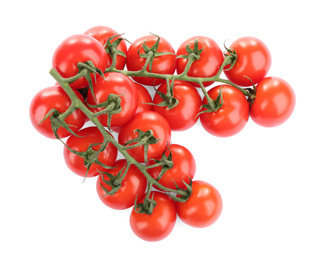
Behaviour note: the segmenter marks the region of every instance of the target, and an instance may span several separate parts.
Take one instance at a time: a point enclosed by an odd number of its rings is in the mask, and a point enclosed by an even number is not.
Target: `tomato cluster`
[[[177,214],[183,222],[195,227],[206,227],[214,223],[220,216],[222,209],[222,199],[217,189],[205,181],[195,180],[196,164],[194,157],[186,147],[171,142],[172,131],[184,131],[194,126],[199,119],[204,129],[213,136],[226,137],[233,136],[242,130],[250,117],[258,125],[269,127],[280,125],[288,119],[294,110],[295,102],[295,95],[291,86],[281,78],[267,76],[271,65],[271,55],[265,44],[257,38],[249,37],[238,38],[224,53],[213,39],[203,36],[193,37],[183,42],[176,52],[166,39],[153,34],[138,38],[127,49],[126,40],[119,34],[107,26],[96,26],[81,34],[73,35],[64,40],[53,53],[51,74],[56,81],[55,85],[43,89],[35,95],[30,106],[30,118],[33,125],[39,132],[49,138],[58,138],[64,143],[64,159],[69,169],[80,177],[97,177],[97,193],[102,202],[109,207],[116,209],[125,209],[133,207],[130,216],[130,226],[136,235],[147,241],[158,241],[169,235],[174,227]],[[219,78],[223,72],[227,79]],[[220,85],[212,86],[215,82],[220,82]],[[116,132],[116,140],[111,133]],[[118,159],[118,152],[123,157]],[[154,89],[154,97],[150,94]]]

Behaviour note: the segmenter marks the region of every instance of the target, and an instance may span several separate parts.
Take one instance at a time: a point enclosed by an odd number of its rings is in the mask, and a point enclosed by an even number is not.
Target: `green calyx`
[[[163,93],[155,89],[156,93],[161,97],[163,101],[159,104],[149,103],[155,106],[163,107],[167,107],[166,110],[172,109],[178,105],[179,104],[179,100],[175,98],[173,93],[174,85],[174,77],[170,85],[169,81],[166,81],[167,85],[167,92],[165,93]]]
[[[107,40],[103,47],[105,48],[107,55],[108,53],[113,60],[114,56],[114,53],[116,53],[116,55],[120,55],[126,58],[126,54],[120,50],[118,48],[119,44],[120,46],[121,41],[125,40],[128,41],[124,38],[117,38],[123,34],[118,34],[120,35],[115,35],[107,39]],[[114,40],[116,37],[117,39],[115,40]],[[113,40],[115,41],[112,41]]]
[[[187,55],[183,55],[177,56],[177,58],[181,58],[188,59],[191,57],[193,57],[194,60],[196,60],[200,59],[200,56],[203,50],[203,48],[199,49],[198,43],[199,41],[197,37],[193,45],[188,45],[186,46],[186,50],[188,54]]]
[[[222,90],[221,85],[219,91],[217,98],[214,100],[211,99],[207,104],[201,105],[203,106],[201,107],[206,109],[202,111],[196,116],[198,116],[204,113],[216,112],[222,107],[224,103],[222,94]]]

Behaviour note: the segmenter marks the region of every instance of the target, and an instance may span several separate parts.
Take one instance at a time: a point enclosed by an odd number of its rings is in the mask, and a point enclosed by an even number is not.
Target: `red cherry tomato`
[[[266,127],[272,127],[280,125],[290,118],[293,112],[295,107],[296,99],[294,91],[290,84],[284,80],[280,78],[276,77],[267,77],[258,84],[256,88],[256,97],[251,107],[251,117],[253,121],[259,125]]]
[[[147,182],[145,177],[135,165],[131,165],[121,183],[121,187],[119,188],[117,192],[112,195],[107,195],[106,190],[111,191],[111,186],[104,182],[111,179],[107,175],[103,174],[98,177],[96,186],[98,195],[102,202],[109,207],[115,209],[120,209],[118,210],[126,209],[134,205],[136,197],[141,198],[144,194],[146,190]],[[115,176],[122,170],[122,174],[125,174],[125,168],[123,169],[126,165],[126,161],[127,160],[123,159],[118,160],[112,165],[113,169],[109,170],[106,169],[105,171]]]
[[[146,58],[140,57],[140,54],[144,54],[145,52],[142,46],[144,42],[150,49],[157,41],[157,36],[151,35],[147,35],[135,40],[128,50],[126,66],[129,71],[138,71],[142,69],[146,61]],[[153,60],[151,72],[161,74],[173,74],[175,71],[175,60],[176,58],[174,49],[168,41],[161,37],[157,51],[158,52],[174,53],[174,55],[170,54],[165,55],[156,57],[155,56]],[[156,86],[160,85],[164,80],[162,79],[143,77],[133,77],[134,80],[143,85]],[[149,65],[146,70],[150,72]]]
[[[71,101],[69,97],[65,92],[60,86],[52,86],[54,87],[49,87],[42,90],[35,95],[30,105],[30,119],[32,124],[38,132],[47,137],[54,139],[55,137],[52,130],[50,118],[48,118],[39,124],[51,109],[56,109],[60,113],[64,112],[71,106]],[[83,126],[86,121],[86,117],[81,110],[77,110],[67,117],[65,121],[70,127],[73,132],[77,132]],[[64,138],[71,135],[68,131],[61,127],[60,127],[57,132],[60,138]],[[80,93],[76,91],[76,94],[83,102],[83,98]]]
[[[232,136],[236,134],[242,130],[245,126],[248,120],[249,116],[249,104],[246,98],[243,93],[236,88],[229,85],[223,85],[212,88],[208,91],[208,95],[214,100],[216,99],[219,93],[220,87],[223,98],[223,103],[222,107],[215,112],[207,112],[200,115],[201,123],[205,130],[211,134],[216,136],[223,137],[227,137]],[[202,103],[207,105],[207,100],[205,96]]]
[[[131,228],[136,235],[140,238],[146,241],[159,241],[167,237],[172,231],[175,225],[176,221],[176,210],[174,201],[165,194],[160,192],[152,192],[150,198],[156,201],[156,205],[153,210],[153,213],[149,215],[144,213],[145,214],[138,213],[133,210],[130,216],[130,224]],[[143,199],[138,202],[142,203]]]
[[[170,109],[166,106],[158,106],[163,100],[157,92],[155,95],[153,101],[154,105],[152,109],[162,115],[168,122],[172,130],[177,131],[181,131],[186,130],[193,126],[197,122],[198,118],[197,116],[200,111],[200,108],[202,104],[202,101],[199,93],[195,87],[189,83],[184,81],[175,81],[174,84],[173,93],[174,97],[179,101],[178,105]],[[164,94],[168,93],[167,92],[167,84],[163,83],[158,89],[158,91]]]
[[[115,72],[109,72],[105,74],[105,78],[100,77],[93,85],[94,97],[89,88],[87,101],[89,105],[97,105],[106,101],[109,95],[112,94],[120,95],[121,103],[121,112],[112,115],[111,120],[111,127],[120,127],[129,121],[133,116],[137,108],[138,98],[138,94],[137,89],[133,81],[128,77],[123,74]],[[103,126],[107,126],[108,114],[104,114],[97,117]],[[97,108],[89,108],[93,112],[98,112],[103,110],[104,108],[101,107]]]
[[[165,172],[158,182],[165,187],[172,189],[176,189],[176,183],[179,188],[185,189],[186,187],[183,181],[189,184],[190,180],[188,178],[193,179],[196,171],[196,163],[194,158],[192,154],[186,147],[176,144],[172,144],[169,148],[170,148],[172,155],[173,167]],[[161,171],[162,167],[155,167],[148,170],[149,174],[155,179],[158,177]],[[149,165],[155,164],[151,160],[148,164]],[[168,150],[165,155],[167,156],[170,154]]]
[[[90,60],[92,61],[94,66],[102,71],[106,70],[107,64],[107,55],[105,50],[101,44],[94,38],[88,35],[82,34],[78,34],[69,37],[62,42],[57,48],[54,53],[52,59],[52,67],[59,72],[62,77],[67,78],[74,76],[78,73],[79,70],[76,65],[80,62],[84,63]],[[70,84],[71,88],[76,89],[84,88],[88,86],[88,83],[85,77],[83,77]],[[91,78],[94,79],[93,73],[91,73]]]
[[[198,48],[203,49],[198,60],[194,61],[190,68],[188,72],[188,76],[195,77],[208,77],[215,76],[217,73],[224,60],[223,54],[219,46],[213,39],[203,36],[197,36],[189,39],[183,42],[179,47],[177,51],[177,56],[182,55],[188,55],[186,48],[187,45],[192,46],[194,45],[196,39],[198,39]],[[179,58],[176,61],[176,65],[177,73],[180,74],[184,71],[189,59]],[[214,82],[204,82],[203,85],[208,86]],[[197,87],[200,85],[193,83]],[[193,49],[193,47],[190,48]]]
[[[149,144],[148,149],[147,158],[148,160],[152,159],[159,158],[162,154],[167,148],[167,144],[171,141],[171,130],[169,125],[167,121],[159,114],[155,112],[151,111],[145,111],[135,115],[132,119],[121,128],[118,137],[118,142],[123,145],[139,136],[135,130],[138,129],[144,132],[151,130],[153,131],[153,136],[160,140],[154,144]],[[144,162],[144,149],[143,145],[132,149],[128,149],[128,153],[132,156],[139,162]]]
[[[99,151],[100,145],[104,141],[102,135],[99,130],[95,127],[88,127],[82,129],[76,133],[79,136],[71,136],[66,140],[66,145],[72,149],[78,152],[83,152],[87,151],[90,146],[94,144],[98,144],[91,147],[95,151]],[[84,159],[81,157],[73,153],[66,147],[64,147],[64,158],[67,165],[71,171],[80,176],[85,177],[93,177],[99,175],[98,171],[105,171],[105,168],[97,164],[92,164],[86,176],[87,169],[84,164]],[[115,161],[117,157],[117,150],[115,146],[111,143],[109,143],[104,151],[99,154],[98,160],[105,165],[112,166]]]
[[[222,211],[223,205],[222,198],[220,194],[217,189],[210,184],[206,182],[198,180],[192,181],[192,193],[189,198],[186,202],[176,202],[177,213],[180,219],[185,223],[193,227],[201,228],[209,226],[213,224],[220,216]]]
[[[152,100],[152,98],[148,90],[142,85],[135,82],[136,88],[137,86],[138,96],[138,102],[137,109],[135,113],[140,113],[144,111],[151,111],[152,109],[152,104],[151,106]]]
[[[89,29],[84,33],[88,35],[89,35],[96,39],[100,42],[102,46],[104,46],[109,38],[120,34],[116,32],[116,31],[106,26],[96,26]],[[126,57],[125,57],[121,55],[117,55],[115,68],[120,70],[124,69],[124,67],[126,63]],[[126,43],[123,39],[119,44],[117,48],[117,50],[119,50],[125,54],[126,56],[127,51],[127,47]],[[112,63],[112,59],[110,55],[108,53],[107,56],[108,62],[106,67],[110,67]],[[113,42],[118,39],[122,37],[120,37],[119,36],[114,38],[111,42]]]
[[[229,66],[226,66],[224,72],[227,78],[232,82],[240,86],[252,86],[252,82],[255,84],[259,83],[267,74],[270,69],[271,65],[271,55],[269,50],[267,46],[260,40],[256,38],[252,37],[242,37],[233,42],[230,46],[230,48],[235,50],[237,55],[237,59],[235,64],[232,69],[228,70]]]

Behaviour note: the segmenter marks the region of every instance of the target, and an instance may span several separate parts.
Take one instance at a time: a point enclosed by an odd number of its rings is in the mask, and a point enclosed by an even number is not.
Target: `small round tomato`
[[[108,185],[105,181],[109,181],[111,179],[103,173],[98,178],[96,187],[98,196],[104,204],[111,208],[120,210],[129,208],[129,207],[133,206],[136,198],[137,197],[141,198],[144,194],[146,190],[147,182],[145,177],[137,167],[133,165],[131,165],[121,183],[121,187],[119,188],[117,192],[112,195],[107,195],[107,191],[111,191],[112,187]],[[122,175],[125,174],[126,161],[127,160],[123,159],[118,160],[112,165],[113,169],[107,169],[104,171],[114,176],[118,175],[120,171],[122,171]]]
[[[130,216],[130,224],[131,228],[136,235],[140,238],[146,241],[159,241],[167,237],[172,231],[175,225],[176,221],[176,209],[174,201],[169,197],[165,194],[160,192],[152,192],[150,198],[156,201],[156,205],[153,210],[153,213],[149,215],[144,213],[138,213],[133,209]],[[138,202],[143,204],[143,198]]]
[[[193,179],[196,171],[196,163],[194,158],[192,154],[186,147],[176,144],[172,144],[169,148],[171,150],[173,165],[172,169],[168,169],[158,181],[162,186],[172,189],[176,189],[176,183],[179,188],[185,189],[186,187],[183,181],[189,184],[190,179]],[[161,166],[148,169],[148,172],[154,179],[158,178],[162,168]],[[168,149],[164,155],[169,156],[170,153]],[[151,160],[148,164],[149,166],[155,163]]]
[[[138,137],[139,135],[135,130],[139,129],[144,132],[152,130],[154,137],[158,139],[157,143],[148,145],[147,158],[148,160],[152,159],[159,158],[162,154],[167,148],[167,144],[171,141],[171,130],[169,125],[167,121],[159,114],[153,111],[145,111],[134,115],[132,119],[121,128],[118,137],[118,142],[123,145],[128,142]],[[133,148],[127,150],[132,157],[139,162],[144,162],[144,146],[142,145],[137,147]],[[129,145],[135,144],[134,142]]]
[[[236,134],[242,130],[245,126],[248,120],[249,116],[249,104],[246,98],[243,93],[234,87],[227,85],[223,85],[212,88],[208,91],[208,95],[215,101],[218,96],[221,87],[221,91],[223,99],[223,104],[217,111],[213,112],[206,112],[201,114],[200,117],[201,123],[205,130],[211,134],[216,136],[223,137],[227,137],[232,136]],[[207,100],[205,96],[202,103],[207,105]]]
[[[97,105],[106,101],[109,95],[112,94],[119,95],[121,100],[120,104],[121,108],[120,112],[112,115],[111,120],[111,127],[120,127],[129,121],[133,116],[137,108],[138,98],[138,94],[137,89],[133,81],[128,77],[123,74],[115,72],[109,72],[105,74],[105,78],[100,77],[93,85],[94,96],[89,88],[87,101],[89,105]],[[98,116],[98,118],[102,125],[107,126],[108,116],[107,114],[103,114]],[[104,108],[101,107],[97,108],[89,108],[93,112],[98,112],[103,110]]]
[[[144,111],[151,111],[152,109],[152,98],[148,90],[142,85],[135,82],[136,88],[137,86],[138,96],[138,102],[137,109],[135,113],[140,113]]]
[[[256,88],[256,97],[253,102],[251,108],[251,117],[253,121],[259,125],[266,127],[274,127],[280,125],[290,118],[293,112],[295,107],[296,99],[294,91],[290,84],[284,80],[280,78],[276,77],[267,77],[258,84]]]
[[[171,108],[171,109],[167,106],[156,106],[163,101],[162,97],[157,93],[155,95],[153,99],[154,107],[153,105],[153,110],[157,112],[163,116],[168,122],[172,130],[177,131],[181,131],[186,130],[193,126],[197,122],[200,109],[202,102],[200,95],[196,88],[191,84],[187,82],[183,81],[174,81],[173,96],[179,102],[176,106]],[[167,84],[163,83],[157,90],[165,95],[167,92]]]
[[[193,227],[201,228],[209,226],[213,224],[220,216],[222,211],[223,205],[222,197],[221,196],[217,189],[210,184],[204,181],[197,180],[192,182],[192,193],[189,198],[186,202],[176,202],[176,207],[177,213],[180,219],[185,223]]]
[[[54,139],[55,137],[52,130],[50,118],[48,118],[39,124],[44,118],[51,109],[56,109],[60,113],[65,112],[71,105],[71,101],[69,97],[63,89],[59,86],[52,86],[44,89],[38,92],[34,97],[30,105],[30,119],[32,124],[38,132],[47,137]],[[70,126],[70,128],[73,132],[77,132],[83,126],[86,121],[86,117],[81,110],[76,110],[70,115],[65,119],[66,123]],[[57,131],[59,137],[63,138],[67,137],[71,135],[68,131],[61,127]],[[76,95],[83,101],[83,97],[80,93],[76,91]]]
[[[80,152],[87,152],[91,146],[93,151],[99,151],[100,145],[104,140],[102,135],[97,127],[88,127],[82,129],[76,133],[78,136],[71,135],[66,141],[66,145],[75,151]],[[99,175],[98,171],[105,171],[105,168],[95,163],[91,165],[87,174],[87,169],[84,164],[84,158],[71,152],[65,145],[64,148],[64,158],[67,165],[71,171],[80,176],[85,177],[93,177]],[[117,157],[117,149],[112,143],[108,143],[104,151],[101,152],[98,156],[98,160],[105,165],[112,166],[115,161]],[[91,157],[91,153],[89,153],[88,157]]]
[[[52,59],[52,66],[62,77],[67,78],[75,76],[79,71],[77,66],[79,62],[83,63],[91,60],[94,66],[102,71],[106,70],[107,64],[107,54],[105,50],[98,40],[88,35],[82,34],[76,34],[78,35],[73,35],[64,40],[57,48],[54,53]],[[70,84],[71,88],[76,89],[84,88],[89,85],[85,77],[83,77]],[[91,73],[91,78],[94,79],[93,73]],[[99,74],[96,74],[97,77]]]
[[[254,37],[242,37],[233,42],[230,46],[230,49],[234,49],[236,53],[237,57],[236,64],[229,70],[225,70],[230,67],[230,65],[226,66],[224,72],[227,78],[232,82],[240,86],[252,86],[252,82],[255,84],[259,83],[267,74],[270,69],[271,65],[271,55],[269,50],[267,46],[260,40]]]
[[[96,39],[100,42],[102,46],[106,46],[107,40],[111,37],[119,35],[117,32],[109,27],[105,26],[96,26],[89,29],[84,33],[88,35],[89,35]],[[124,69],[124,67],[126,63],[126,57],[125,57],[121,55],[117,55],[115,68],[120,70]],[[126,55],[127,51],[127,47],[126,43],[123,39],[119,44],[117,48],[117,50],[121,51],[122,52]],[[112,63],[112,59],[110,55],[107,53],[107,58],[108,60],[107,67],[110,67]],[[111,40],[111,43],[120,38],[122,37],[118,36]]]
[[[135,40],[128,50],[126,66],[129,71],[137,71],[142,70],[146,61],[146,57],[142,57],[139,55],[145,54],[143,44],[150,48],[158,41],[158,37],[154,35],[147,35]],[[173,48],[169,42],[165,38],[160,37],[159,45],[156,52],[173,53],[160,56],[154,57],[152,65],[151,70],[149,65],[146,70],[153,73],[164,74],[173,74],[175,71],[175,61],[176,57],[175,52]],[[143,77],[133,77],[134,80],[143,85],[156,86],[160,85],[164,81],[163,79]]]
[[[211,77],[216,75],[218,71],[224,60],[223,52],[221,50],[218,44],[212,39],[208,37],[202,36],[197,36],[189,39],[183,42],[179,47],[177,51],[177,56],[184,55],[188,55],[187,49],[186,49],[188,45],[192,47],[189,48],[193,49],[196,39],[198,39],[198,48],[203,50],[202,51],[199,59],[194,61],[189,70],[187,75],[193,77]],[[184,71],[189,59],[179,58],[176,61],[176,65],[177,73],[180,74]],[[214,82],[204,82],[203,85],[208,86]],[[200,86],[196,83],[192,83],[197,87]]]

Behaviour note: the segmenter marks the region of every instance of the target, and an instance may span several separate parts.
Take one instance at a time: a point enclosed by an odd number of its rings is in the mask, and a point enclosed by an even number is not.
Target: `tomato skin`
[[[293,113],[296,101],[296,97],[293,89],[288,82],[280,78],[276,77],[266,77],[257,85],[256,90],[256,97],[251,107],[251,117],[253,121],[259,125],[266,127],[274,127],[283,124]]]
[[[103,137],[97,127],[90,127],[84,128],[77,132],[77,136],[78,135],[82,137],[71,136],[67,139],[66,144],[68,146],[72,149],[79,152],[86,152],[90,145],[103,142]],[[64,152],[63,150],[64,157],[66,164],[71,171],[80,176],[85,177],[87,168],[84,165],[84,159],[70,151],[64,146]],[[109,143],[104,151],[99,154],[98,158],[100,162],[106,165],[111,166],[115,161],[117,157],[117,148],[111,143]],[[99,172],[96,170],[103,171],[107,170],[101,166],[96,164],[92,164],[88,172],[87,177],[93,177],[99,175]],[[96,145],[91,147],[97,151],[100,147],[100,145]]]
[[[174,96],[179,102],[177,106],[171,109],[166,106],[165,107],[155,106],[160,103],[164,100],[156,93],[153,99],[154,107],[153,105],[153,110],[157,112],[163,116],[168,122],[172,130],[177,131],[182,131],[186,130],[190,128],[197,122],[198,118],[197,116],[200,111],[200,109],[202,102],[200,95],[196,88],[191,84],[187,82],[181,81],[175,81],[173,91]],[[167,93],[167,85],[168,84],[164,83],[158,87],[158,91],[159,91],[165,94]]]
[[[78,73],[79,70],[76,65],[80,62],[85,62],[91,60],[96,68],[98,68],[103,71],[106,69],[108,60],[107,59],[107,54],[105,50],[101,44],[94,38],[89,35],[81,34],[76,34],[78,35],[73,35],[67,38],[58,46],[53,55],[52,60],[52,66],[62,77],[67,78],[74,76]],[[88,86],[88,81],[83,77],[70,84],[71,88],[76,89],[84,88]],[[93,73],[91,73],[91,78],[94,79]]]
[[[233,68],[229,70],[225,70],[230,67],[226,65],[224,72],[227,78],[232,82],[240,86],[252,86],[252,83],[257,84],[265,77],[270,69],[272,60],[270,52],[267,46],[260,40],[254,37],[241,37],[232,43],[229,47],[236,51],[237,55],[237,60]],[[248,78],[244,77],[247,76]],[[247,79],[250,78],[251,80]]]
[[[211,134],[215,136],[222,137],[227,137],[232,136],[236,134],[242,130],[245,126],[248,120],[249,116],[249,104],[246,98],[242,92],[235,88],[229,85],[222,85],[213,88],[208,91],[208,95],[214,100],[216,99],[219,93],[220,87],[222,92],[223,100],[224,103],[220,109],[215,112],[207,112],[200,115],[201,123],[205,130]],[[207,104],[207,100],[204,96],[203,104]]]
[[[152,104],[151,106],[152,100],[152,98],[148,90],[142,85],[135,82],[134,83],[136,86],[138,93],[138,103],[137,108],[135,113],[140,113],[144,111],[151,111],[152,109]]]
[[[91,36],[100,42],[102,46],[104,46],[109,38],[120,34],[117,32],[109,27],[105,26],[94,26],[83,33]],[[124,69],[126,62],[126,57],[120,56],[122,55],[117,55],[115,68],[120,70]],[[119,43],[119,44],[117,48],[119,50],[126,54],[127,52],[127,46],[125,41],[124,40]],[[112,59],[110,55],[108,54],[107,53],[107,58],[108,62],[107,63],[107,67],[110,67],[112,63]],[[113,42],[119,38],[122,38],[120,37],[116,37],[110,42]]]
[[[187,45],[193,45],[198,37],[198,45],[199,49],[204,48],[200,55],[200,59],[194,61],[190,68],[188,72],[188,76],[195,77],[208,77],[215,76],[217,73],[224,60],[223,52],[221,50],[218,44],[212,39],[208,37],[204,36],[196,36],[190,38],[182,43],[179,47],[177,51],[177,56],[182,55],[188,55],[186,48]],[[187,59],[179,58],[176,61],[176,69],[178,74],[180,74],[184,71],[188,61]],[[203,85],[208,86],[215,82],[204,82]],[[197,87],[199,87],[199,84],[193,83]]]
[[[98,176],[96,187],[98,196],[105,205],[109,207],[114,209],[121,210],[129,208],[133,206],[137,195],[140,199],[143,196],[146,190],[147,182],[145,177],[135,165],[131,165],[126,175],[123,180],[119,189],[115,194],[105,196],[106,192],[101,185],[103,185],[107,190],[111,191],[111,186],[110,186],[103,182],[102,175],[104,178],[104,180],[109,180],[109,177],[103,174]],[[119,171],[126,165],[126,159],[119,159],[111,166],[116,168],[110,170],[106,169],[105,171],[117,177]],[[122,174],[124,174],[125,169],[124,169]]]
[[[132,119],[121,128],[118,137],[118,142],[123,145],[129,141],[133,139],[138,137],[138,133],[134,132],[137,128],[145,132],[152,129],[154,135],[157,139],[161,139],[155,144],[150,144],[148,147],[147,160],[159,158],[162,154],[167,148],[167,144],[171,141],[171,130],[169,125],[167,121],[159,114],[153,111],[145,111],[134,115]],[[139,162],[144,163],[144,149],[143,145],[138,147],[126,150],[132,157]]]
[[[176,221],[176,209],[174,201],[169,197],[165,194],[160,192],[152,192],[150,198],[153,198],[157,203],[153,210],[153,212],[151,215],[143,214],[138,213],[133,209],[130,216],[130,224],[131,228],[136,235],[143,240],[152,242],[159,241],[167,237],[172,231],[175,225]],[[143,199],[138,202],[143,202]]]
[[[146,58],[139,57],[138,50],[141,55],[145,53],[142,47],[144,42],[150,49],[157,40],[157,37],[153,35],[148,35],[139,38],[133,42],[133,43],[128,49],[126,65],[129,71],[137,71],[141,70],[144,66]],[[171,44],[164,38],[160,37],[160,40],[157,52],[169,52],[174,53],[174,55],[170,54],[157,57],[154,58],[151,72],[161,74],[173,74],[175,71],[175,58],[176,60],[175,52]],[[141,84],[151,86],[158,86],[165,80],[161,79],[144,77],[132,77],[135,81]],[[149,65],[146,70],[149,71]]]
[[[172,144],[169,148],[172,154],[173,167],[165,172],[158,182],[165,187],[172,189],[176,189],[175,182],[179,188],[185,189],[186,187],[183,181],[189,184],[190,180],[188,178],[193,179],[195,175],[196,169],[196,163],[194,158],[191,152],[185,147],[181,145],[176,144]],[[162,167],[155,167],[147,170],[150,175],[155,179],[158,177],[161,171]],[[147,165],[155,164],[151,160]],[[170,154],[168,150],[165,155],[167,156]]]
[[[111,119],[111,127],[120,127],[129,121],[133,116],[137,108],[138,98],[138,93],[135,85],[133,81],[128,77],[120,73],[114,72],[105,73],[105,78],[100,77],[93,85],[95,100],[89,88],[87,102],[91,105],[96,105],[101,103],[107,101],[109,94],[115,94],[120,95],[122,111],[113,115]],[[107,126],[108,114],[104,114],[97,117],[102,125]],[[99,112],[105,108],[88,108],[93,112]]]
[[[217,189],[210,184],[204,181],[198,180],[192,181],[192,193],[189,198],[186,202],[176,202],[176,207],[177,213],[180,219],[185,223],[193,227],[200,228],[208,227],[214,223],[220,217],[223,207],[223,203],[222,198],[220,194]]]
[[[71,106],[71,101],[69,97],[61,87],[62,86],[54,86],[45,88],[38,92],[34,97],[31,102],[30,107],[30,119],[32,124],[37,131],[48,138],[55,139],[51,125],[50,119],[48,118],[38,125],[43,119],[46,115],[52,108],[57,109],[60,114],[64,112]],[[70,115],[65,120],[70,127],[72,131],[77,132],[83,126],[86,121],[86,117],[81,110],[77,110]],[[64,138],[71,135],[68,131],[61,127],[57,131],[60,138]],[[75,92],[79,99],[83,101],[84,100],[81,94],[77,92]]]

